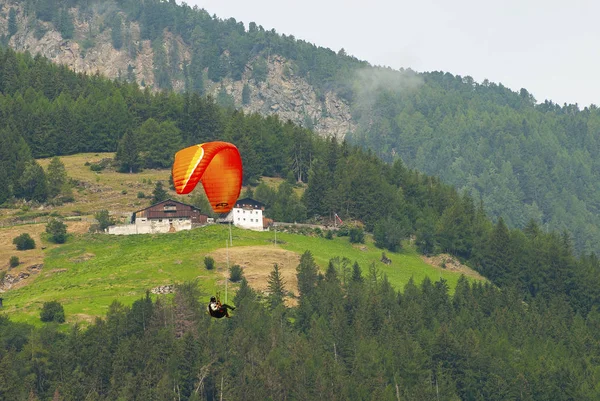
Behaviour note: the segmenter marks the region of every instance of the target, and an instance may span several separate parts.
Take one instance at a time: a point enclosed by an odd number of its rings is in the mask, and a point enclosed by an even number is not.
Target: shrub
[[[94,171],[95,172],[99,172],[103,170],[105,168],[101,165],[96,163],[94,163],[90,165],[90,170]]]
[[[340,237],[349,236],[349,227],[346,225],[342,225],[337,232],[337,236]]]
[[[329,240],[332,240],[333,238],[333,230],[327,230],[326,235],[325,233],[325,238]]]
[[[41,311],[40,316],[41,321],[46,322],[50,322],[54,321],[60,323],[65,323],[65,315],[63,306],[57,301],[50,301],[44,303]]]
[[[13,239],[13,243],[14,245],[15,243],[17,250],[23,250],[34,249],[35,247],[35,242],[28,233],[24,233]]]
[[[49,205],[54,206],[62,206],[63,204],[62,198],[58,197],[55,198],[47,202]]]
[[[382,220],[375,224],[374,234],[375,244],[378,248],[387,249],[390,251],[395,252],[401,249],[401,241],[408,236],[408,229],[406,228],[411,223],[405,222],[400,222],[389,217],[388,219]]]
[[[126,195],[128,193],[127,190],[126,191],[125,189],[121,191],[122,196],[123,195]]]
[[[63,203],[70,203],[75,202],[75,199],[73,195],[71,194],[64,194],[66,195],[62,195],[61,198],[60,198]]]
[[[94,214],[95,219],[98,221],[99,229],[98,231],[103,231],[110,226],[116,224],[115,220],[114,219],[110,217],[108,210],[104,209]]]
[[[100,228],[100,225],[96,223],[92,224],[91,224],[88,230],[89,233],[96,233],[102,231]]]
[[[67,227],[64,223],[59,220],[52,218],[46,226],[46,233],[48,233],[50,237],[49,239],[53,242],[59,244],[66,242],[67,236]]]
[[[145,196],[144,192],[141,191],[137,193],[137,198],[141,199],[145,198]]]
[[[242,268],[238,265],[237,264],[230,267],[229,271],[230,275],[230,281],[234,282],[238,282],[242,280],[243,276],[243,272]]]
[[[358,227],[354,227],[349,230],[350,241],[352,243],[364,243],[364,231],[362,228]]]
[[[205,268],[208,270],[211,270],[215,268],[215,259],[209,256],[205,256],[204,261]]]
[[[19,258],[16,256],[11,256],[10,259],[9,264],[10,268],[12,268],[17,267],[20,263]]]

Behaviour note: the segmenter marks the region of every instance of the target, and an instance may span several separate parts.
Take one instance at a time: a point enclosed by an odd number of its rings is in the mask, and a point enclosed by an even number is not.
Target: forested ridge
[[[262,175],[287,178],[276,191],[260,184],[254,188],[254,197],[267,203],[267,213],[284,221],[318,220],[336,211],[343,219],[362,221],[382,249],[399,250],[411,236],[420,253],[449,252],[487,276],[494,285],[461,283],[451,297],[444,282],[409,284],[399,295],[371,266],[356,266],[352,283],[339,282],[339,266],[334,261],[322,277],[306,254],[299,268],[300,305],[284,310],[276,297],[261,301],[244,285],[236,297],[236,317],[226,322],[209,322],[191,285],[184,286],[173,302],[143,299],[130,307],[114,304],[106,318],[85,330],[74,328],[67,334],[51,325],[36,330],[1,319],[0,393],[8,399],[51,399],[57,394],[65,399],[174,399],[216,399],[221,392],[233,399],[312,399],[328,394],[330,399],[430,399],[438,396],[447,399],[598,399],[598,307],[600,303],[600,262],[593,253],[577,254],[568,233],[543,229],[532,219],[522,229],[510,229],[500,217],[495,223],[487,218],[480,202],[433,177],[411,170],[400,159],[388,164],[375,154],[345,142],[320,138],[309,130],[287,122],[219,107],[212,99],[193,93],[150,92],[130,83],[74,73],[47,60],[3,49],[0,57],[2,76],[0,83],[0,194],[6,208],[25,200],[42,204],[56,196],[45,189],[45,173],[34,158],[82,152],[118,151],[116,161],[125,172],[141,168],[169,168],[176,148],[220,138],[238,145],[245,165],[244,182],[257,185]],[[299,183],[308,187],[300,200],[292,190]]]
[[[407,165],[420,171],[438,176],[444,181],[484,201],[486,212],[495,218],[502,216],[509,226],[523,228],[532,217],[546,228],[569,231],[574,238],[577,252],[597,251],[600,238],[598,211],[600,196],[600,165],[598,165],[600,144],[600,110],[594,106],[580,110],[577,105],[559,106],[548,101],[538,104],[524,88],[517,94],[500,85],[487,82],[479,84],[468,78],[440,73],[419,74],[425,83],[413,91],[389,91],[382,88],[369,114],[364,116],[358,130],[350,135],[349,141],[373,148],[385,161],[399,156]]]

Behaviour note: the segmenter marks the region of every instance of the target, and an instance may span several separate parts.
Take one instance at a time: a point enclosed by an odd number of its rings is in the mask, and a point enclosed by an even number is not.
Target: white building
[[[264,227],[263,218],[264,204],[250,198],[244,198],[238,200],[228,216],[226,221],[231,221],[236,226],[241,228],[254,230],[263,231]]]

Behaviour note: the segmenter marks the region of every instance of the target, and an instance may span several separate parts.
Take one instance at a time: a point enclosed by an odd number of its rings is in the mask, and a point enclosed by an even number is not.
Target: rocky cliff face
[[[351,119],[350,110],[348,105],[331,92],[326,93],[323,99],[319,100],[313,87],[302,78],[295,75],[287,60],[280,56],[271,56],[267,64],[268,70],[267,79],[263,82],[256,82],[251,78],[252,74],[251,68],[249,65],[240,81],[233,81],[227,78],[221,83],[211,85],[208,89],[215,97],[223,89],[233,98],[236,106],[241,106],[246,112],[255,112],[265,115],[277,113],[283,121],[290,120],[313,129],[323,135],[333,135],[340,139],[344,137],[346,133],[354,129],[354,124]],[[248,105],[243,105],[242,96],[244,85],[248,86],[250,93]]]
[[[9,46],[17,51],[29,51],[32,55],[39,54],[57,63],[66,65],[75,71],[91,74],[98,73],[110,78],[131,79],[142,85],[155,89],[154,62],[154,51],[149,40],[140,40],[140,26],[134,22],[126,24],[127,38],[122,48],[118,50],[113,47],[110,28],[106,27],[104,19],[110,10],[110,4],[95,9],[93,13],[82,15],[77,8],[70,9],[75,29],[72,39],[64,39],[51,22],[40,21],[24,15],[22,4],[6,0],[0,0],[0,35],[8,35],[8,15],[11,7],[17,11],[18,32],[9,38]],[[304,79],[294,74],[287,60],[277,55],[272,55],[268,61],[268,76],[264,82],[254,82],[249,64],[240,81],[224,80],[220,83],[208,82],[206,90],[215,96],[224,91],[233,98],[235,106],[247,112],[257,112],[264,115],[278,114],[282,120],[289,120],[313,129],[323,136],[335,136],[340,139],[355,128],[351,118],[349,105],[330,91],[319,99],[313,87]],[[179,49],[180,68],[191,58],[188,46],[177,36],[165,31],[164,51],[168,54],[170,46],[176,43]],[[171,80],[173,90],[184,91],[185,85],[183,78]],[[242,91],[247,84],[250,94],[247,104],[242,103]]]

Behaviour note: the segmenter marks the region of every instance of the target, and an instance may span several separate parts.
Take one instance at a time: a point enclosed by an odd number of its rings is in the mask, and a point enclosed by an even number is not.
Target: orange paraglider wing
[[[192,191],[200,180],[201,181],[208,199],[215,213],[227,213],[232,209],[239,196],[242,182],[242,161],[237,147],[230,143],[217,141],[192,146],[181,150],[176,153],[172,169],[173,181],[177,194],[186,194]]]

